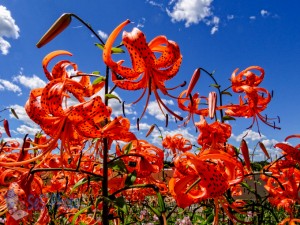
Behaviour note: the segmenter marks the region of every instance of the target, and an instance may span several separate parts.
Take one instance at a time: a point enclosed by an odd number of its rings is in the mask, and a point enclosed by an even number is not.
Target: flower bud
[[[57,19],[54,23],[44,35],[39,41],[36,45],[39,49],[40,48],[48,43],[64,30],[70,23],[72,14],[70,13],[64,13],[61,17]]]

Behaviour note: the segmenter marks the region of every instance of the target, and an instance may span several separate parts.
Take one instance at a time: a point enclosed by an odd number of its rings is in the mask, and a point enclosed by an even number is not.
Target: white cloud
[[[17,134],[28,134],[33,135],[37,133],[37,132],[41,130],[41,128],[30,119],[25,110],[24,106],[19,105],[15,104],[16,105],[10,105],[9,108],[13,108],[18,116],[19,120],[18,121],[22,123],[19,127],[16,128],[17,132]],[[15,117],[11,112],[9,117],[15,119]]]
[[[171,18],[173,23],[174,22],[185,21],[185,26],[188,27],[192,24],[197,24],[202,21],[206,22],[208,17],[209,18],[213,16],[213,14],[211,11],[211,5],[213,0],[178,0],[175,5],[171,11],[167,9],[167,13]]]
[[[97,32],[100,37],[105,40],[108,38],[108,34],[100,30],[97,31]]]
[[[220,19],[218,17],[214,16],[212,21],[213,27],[211,30],[211,33],[212,35],[217,32],[219,27],[219,23]]]
[[[22,125],[17,128],[18,134],[27,134],[34,135],[42,130],[40,129],[42,128],[40,128],[36,126],[32,126],[24,125],[24,124]]]
[[[265,146],[267,148],[272,148],[279,142],[277,140],[273,139],[264,139],[266,140],[262,140],[262,142]]]
[[[257,18],[254,16],[250,16],[249,19],[251,20],[255,20]]]
[[[140,28],[138,27],[143,28],[146,20],[143,16],[143,18],[139,19],[137,27]]]
[[[155,101],[150,101],[147,108],[147,113],[148,113],[153,116],[157,119],[161,121],[165,121],[166,119],[166,118],[159,107],[157,102]],[[169,100],[163,99],[161,100],[167,105],[174,105],[174,101],[173,100]],[[180,112],[176,111],[174,112],[179,115],[180,115]],[[166,111],[162,106],[163,111],[166,113]]]
[[[146,0],[146,2],[153,6],[157,7],[161,9],[163,9],[163,4],[155,2],[156,1],[150,0]]]
[[[234,15],[227,15],[227,20],[231,20],[234,19]]]
[[[20,121],[22,121],[27,124],[30,125],[34,124],[33,123],[32,121],[27,114],[25,110],[24,106],[19,105],[15,104],[16,105],[10,105],[9,108],[13,108],[18,116]],[[11,118],[15,118],[15,117],[11,112],[10,117]]]
[[[44,87],[46,84],[47,83],[38,77],[39,76],[33,75],[32,77],[28,77],[22,74],[15,76],[13,79],[14,82],[17,82],[28,88],[32,89]]]
[[[270,13],[266,10],[262,9],[260,12],[261,16],[265,17],[270,15]]]
[[[19,93],[17,94],[20,95],[22,94],[22,90],[21,89],[18,85],[14,84],[11,82],[7,80],[0,79],[0,86],[1,84],[0,90],[5,91],[3,90],[11,91],[15,93]]]
[[[17,39],[19,36],[20,29],[19,28],[15,23],[15,21],[12,17],[10,11],[4,6],[0,5],[0,51],[1,51],[3,55],[7,55],[11,46],[9,42],[4,39],[4,37],[8,38],[12,38]]]
[[[251,141],[258,141],[263,139],[266,137],[262,134],[259,134],[259,133],[252,130],[246,130],[244,131],[240,134],[237,136],[236,137],[233,133],[231,137],[231,138],[235,139],[238,143],[239,142],[243,139]]]

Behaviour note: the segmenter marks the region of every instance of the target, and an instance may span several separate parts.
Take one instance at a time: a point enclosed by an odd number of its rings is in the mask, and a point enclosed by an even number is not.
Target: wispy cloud
[[[103,31],[99,30],[97,32],[100,37],[105,40],[108,38],[108,34]]]
[[[246,130],[244,131],[240,134],[236,136],[233,133],[231,137],[231,139],[232,137],[235,141],[240,142],[242,139],[254,141],[258,141],[263,139],[266,137],[262,134],[258,134],[260,133],[250,130]]]
[[[237,135],[232,134],[231,139],[236,140],[234,141],[240,142],[243,138],[247,142],[249,149],[250,154],[254,154],[253,157],[254,161],[259,161],[267,159],[263,152],[258,145],[258,142],[262,142],[265,146],[271,157],[273,159],[280,156],[282,152],[278,149],[274,148],[275,144],[279,143],[278,142],[278,141],[274,139],[270,139],[266,136],[257,132],[251,130],[247,130],[245,131],[244,131],[240,134],[236,136]]]
[[[3,55],[7,55],[9,52],[9,48],[11,47],[10,43],[6,40],[3,38],[10,38],[17,39],[19,36],[20,29],[19,28],[16,24],[15,21],[11,15],[11,13],[5,6],[1,5],[0,6],[0,51],[1,51]]]
[[[255,20],[256,18],[256,16],[250,16],[249,19],[251,20]]]
[[[0,80],[0,91],[11,91],[15,93],[18,93],[18,95],[22,95],[22,91],[20,87],[17,85],[7,80],[1,79]]]
[[[213,0],[178,0],[176,1],[172,0],[172,3],[175,4],[171,10],[167,9],[167,13],[171,18],[172,22],[177,22],[184,21],[185,23],[185,27],[188,27],[193,24],[197,24],[201,22],[203,22],[207,25],[212,26],[211,33],[212,34],[214,34],[218,29],[218,25],[220,21],[219,17],[215,16],[212,11],[212,4]]]
[[[153,101],[149,102],[147,109],[147,113],[159,120],[162,121],[166,120],[166,118],[159,107],[156,101]],[[174,104],[173,100],[169,100],[163,99],[162,100],[165,104],[170,106],[174,105]],[[175,112],[176,114],[180,115],[180,112],[176,111]]]
[[[143,28],[146,21],[147,20],[143,17],[144,18],[139,19],[137,26],[138,27],[139,27]]]
[[[15,104],[16,105],[10,105],[9,108],[13,108],[18,116],[20,124],[19,127],[16,128],[17,132],[17,134],[34,134],[41,130],[41,128],[30,119],[25,110],[24,106],[19,105]],[[10,117],[10,118],[15,119],[15,117],[11,112]]]
[[[157,7],[161,9],[162,11],[163,9],[164,8],[162,3],[158,3],[153,0],[146,0],[146,2],[155,7]]]
[[[227,20],[233,20],[235,18],[234,15],[230,14],[232,15],[227,15]]]
[[[43,87],[46,85],[46,82],[41,79],[37,76],[36,75],[32,75],[31,77],[21,74],[14,77],[13,76],[13,81],[16,82],[17,82],[30,89],[33,89]]]
[[[266,17],[270,15],[270,13],[266,10],[262,9],[260,12],[261,16]]]

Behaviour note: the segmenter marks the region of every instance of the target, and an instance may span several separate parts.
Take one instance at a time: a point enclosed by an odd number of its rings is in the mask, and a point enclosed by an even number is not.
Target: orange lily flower
[[[201,97],[200,98],[199,93],[196,93],[190,97],[185,97],[183,96],[187,94],[187,90],[186,90],[182,92],[181,93],[178,98],[178,107],[184,111],[186,111],[189,113],[187,117],[185,118],[184,125],[187,125],[191,118],[194,124],[195,124],[194,118],[194,114],[205,116],[209,115],[208,114],[208,109],[206,108],[202,109],[198,109],[201,99],[201,98],[205,98],[206,100],[206,97]],[[184,105],[187,103],[188,103],[188,105]]]
[[[245,102],[240,95],[240,103],[235,105],[229,105],[221,107],[227,109],[225,112],[227,115],[235,117],[243,117],[248,118],[253,117],[252,124],[248,127],[251,128],[256,122],[258,126],[258,119],[260,119],[263,123],[276,129],[280,129],[279,127],[275,126],[275,124],[270,122],[275,118],[268,118],[261,115],[261,112],[266,109],[268,104],[271,100],[271,96],[269,92],[265,89],[257,86],[263,81],[264,75],[264,70],[260,67],[256,66],[252,66],[242,71],[236,76],[237,68],[233,73],[231,78],[232,86],[232,90],[237,93],[243,93],[246,95],[244,96]],[[250,70],[256,70],[260,71],[260,75],[257,75]]]
[[[141,117],[144,115],[150,98],[150,94],[153,92],[160,108],[163,113],[162,107],[178,119],[182,121],[182,118],[171,110],[166,105],[160,97],[157,90],[160,90],[165,95],[169,95],[167,91],[175,88],[166,88],[164,83],[176,75],[179,69],[182,59],[178,45],[173,41],[169,40],[164,36],[158,36],[148,43],[147,44],[145,36],[138,28],[134,28],[130,34],[124,31],[122,40],[130,55],[132,64],[132,68],[122,66],[123,60],[116,62],[111,58],[111,49],[116,38],[121,31],[130,21],[126,20],[115,29],[108,38],[103,51],[103,59],[107,66],[111,67],[112,73],[112,79],[116,86],[122,89],[129,90],[135,90],[144,89],[142,94],[133,104],[137,103],[145,94],[148,89],[148,93],[146,103]],[[160,57],[157,58],[155,53],[161,53]],[[117,74],[121,76],[120,80]]]
[[[36,89],[31,91],[30,98],[25,107],[26,111],[31,119],[35,122],[40,125],[44,132],[53,138],[57,137],[61,138],[63,148],[69,151],[71,145],[81,144],[85,138],[101,138],[108,137],[114,140],[121,140],[128,141],[136,138],[129,130],[129,120],[125,118],[119,117],[110,122],[109,119],[112,109],[104,104],[99,95],[87,101],[83,97],[89,97],[102,88],[104,82],[92,86],[88,76],[82,76],[81,80],[78,82],[68,77],[66,70],[67,65],[71,65],[77,70],[76,64],[66,61],[62,61],[55,65],[51,75],[47,69],[47,65],[52,58],[61,55],[70,53],[63,51],[57,51],[47,55],[43,61],[43,67],[47,76],[50,81],[44,88]],[[68,96],[69,92],[81,103],[71,106],[63,108],[63,99]],[[104,121],[109,121],[105,126],[101,125]]]
[[[135,140],[133,141],[132,142],[132,149],[131,147],[129,154],[131,155],[132,153],[132,156],[128,156],[122,158],[125,164],[127,169],[130,173],[136,170],[137,176],[141,178],[150,176],[153,173],[157,173],[161,171],[163,167],[163,163],[164,157],[163,151],[159,148],[151,144],[144,140]],[[122,153],[118,147],[117,148],[117,155],[119,156],[124,154],[125,150],[127,147],[127,145],[124,145]]]
[[[232,88],[234,92],[240,93],[244,91],[243,88],[245,86],[256,87],[261,83],[264,78],[264,69],[258,66],[251,66],[242,71],[237,75],[236,74],[239,69],[237,69],[232,73],[231,80],[232,84]],[[254,70],[258,70],[260,73],[260,75],[257,75],[251,71]]]
[[[175,134],[174,136],[167,135],[163,140],[162,144],[164,148],[169,149],[171,150],[174,156],[176,156],[178,152],[176,150],[184,152],[188,151],[192,149],[192,144],[189,140],[184,138],[183,135],[179,134]]]
[[[199,129],[200,133],[198,137],[198,142],[201,146],[202,144],[203,149],[212,148],[218,148],[223,146],[224,148],[224,143],[226,143],[228,138],[231,136],[231,127],[229,124],[223,123],[216,121],[211,124],[208,124],[203,116],[201,116],[201,118],[200,122],[196,123],[196,127]]]
[[[215,221],[218,221],[217,217],[219,209],[219,205],[220,203],[226,213],[232,220],[237,219],[229,212],[228,207],[234,207],[229,204],[223,195],[231,186],[240,183],[243,178],[243,167],[241,163],[225,152],[213,150],[208,150],[210,151],[204,152],[197,156],[187,152],[179,156],[175,159],[174,164],[176,169],[173,178],[170,179],[169,186],[170,191],[176,201],[178,206],[184,208],[194,203],[197,203],[204,200],[212,198],[215,202]]]

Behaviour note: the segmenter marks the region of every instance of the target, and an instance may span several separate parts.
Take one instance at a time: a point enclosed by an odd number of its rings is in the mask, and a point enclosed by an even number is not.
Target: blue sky
[[[274,92],[274,96],[266,112],[269,117],[280,116],[282,129],[277,131],[260,123],[261,137],[257,132],[257,127],[253,127],[246,138],[251,149],[260,139],[269,148],[289,135],[299,133],[299,119],[300,103],[299,99],[300,53],[300,16],[298,12],[300,3],[296,0],[261,0],[247,1],[233,0],[229,1],[211,0],[131,0],[99,1],[93,0],[85,1],[81,0],[73,1],[62,0],[58,1],[34,0],[23,1],[11,0],[1,0],[0,8],[0,108],[14,107],[20,116],[20,121],[15,120],[8,112],[1,113],[1,118],[10,118],[10,123],[13,134],[20,138],[27,133],[33,133],[39,129],[28,120],[23,109],[31,88],[42,87],[46,81],[41,65],[42,58],[51,51],[62,49],[72,52],[73,56],[68,59],[78,64],[81,71],[90,72],[97,70],[104,74],[105,68],[101,60],[101,51],[93,45],[97,41],[86,28],[76,20],[59,36],[46,46],[40,49],[36,48],[35,44],[52,24],[62,13],[69,12],[74,13],[90,24],[105,39],[116,25],[129,18],[133,23],[124,28],[128,32],[135,26],[139,27],[146,35],[148,41],[159,35],[163,35],[179,44],[183,58],[183,63],[177,76],[166,85],[170,87],[190,78],[195,68],[202,67],[210,71],[216,70],[215,77],[224,87],[228,87],[231,74],[236,68],[244,69],[249,66],[256,65],[263,67],[266,73],[265,78],[261,86]],[[152,123],[157,123],[165,134],[179,132],[194,141],[198,134],[193,127],[183,128],[172,122],[169,128],[164,128],[164,124],[155,104],[151,102],[148,112],[141,122],[141,138],[145,134]],[[231,142],[236,145],[243,135],[243,131],[252,123],[250,119],[238,119],[231,123],[233,130]],[[198,92],[202,95],[208,95],[208,91],[214,91],[209,86],[212,82],[207,76],[202,75],[196,87]],[[132,121],[134,130],[135,121],[144,105],[142,101],[133,107],[127,108],[127,115]],[[128,102],[136,97],[137,93],[117,91],[122,99]],[[112,100],[112,105],[117,115],[121,110],[120,105]],[[166,99],[172,109],[177,110],[177,102]],[[158,144],[157,132],[153,132],[150,139]],[[225,98],[225,102],[237,102],[236,98]],[[256,159],[263,159],[258,149]],[[177,96],[180,91],[175,91],[170,93]],[[272,149],[273,156],[277,151]],[[4,132],[1,124],[0,131]]]

